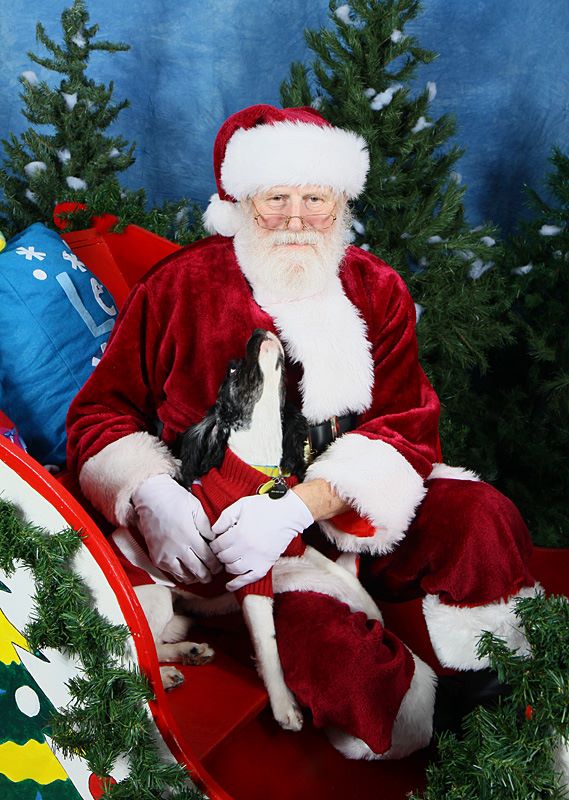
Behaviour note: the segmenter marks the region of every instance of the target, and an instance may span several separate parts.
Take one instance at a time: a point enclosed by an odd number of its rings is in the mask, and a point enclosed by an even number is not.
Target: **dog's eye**
[[[230,367],[229,372],[230,375],[236,372],[237,371],[236,367]]]

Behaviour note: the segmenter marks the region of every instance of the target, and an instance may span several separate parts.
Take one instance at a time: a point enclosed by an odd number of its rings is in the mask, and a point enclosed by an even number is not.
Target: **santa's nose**
[[[291,216],[288,221],[287,230],[293,232],[301,232],[304,227],[302,218],[299,216]]]

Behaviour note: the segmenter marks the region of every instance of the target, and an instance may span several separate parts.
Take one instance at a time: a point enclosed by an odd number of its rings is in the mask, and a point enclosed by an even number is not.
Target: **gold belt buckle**
[[[305,466],[309,466],[313,462],[314,458],[315,452],[312,447],[311,440],[309,435],[306,439],[304,443],[303,452],[303,457]]]

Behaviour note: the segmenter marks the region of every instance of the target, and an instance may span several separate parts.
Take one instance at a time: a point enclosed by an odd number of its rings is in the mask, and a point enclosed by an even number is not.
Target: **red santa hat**
[[[369,165],[369,155],[365,140],[356,133],[332,126],[314,108],[306,107],[281,109],[268,105],[261,104],[249,107],[230,116],[219,130],[214,147],[214,170],[218,193],[213,195],[204,216],[204,224],[208,231],[232,237],[240,227],[241,219],[236,203],[272,186],[316,184],[329,187],[352,198],[358,196],[363,189]]]

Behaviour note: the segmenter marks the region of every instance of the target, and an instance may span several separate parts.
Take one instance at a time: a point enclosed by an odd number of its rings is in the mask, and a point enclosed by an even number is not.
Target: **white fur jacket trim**
[[[146,432],[141,431],[130,434],[106,446],[98,453],[85,462],[79,476],[81,489],[86,498],[110,521],[119,527],[130,524],[132,515],[131,496],[143,481],[152,476],[165,473],[173,477],[178,476],[179,462],[172,455],[166,445],[156,437]]]
[[[264,308],[273,318],[287,353],[292,361],[303,364],[303,376],[300,383],[302,399],[302,411],[310,424],[317,424],[335,415],[340,416],[349,412],[361,413],[371,406],[374,375],[370,343],[367,336],[366,324],[355,307],[345,295],[340,279],[336,278],[325,292],[306,299],[288,303],[264,304]]]

